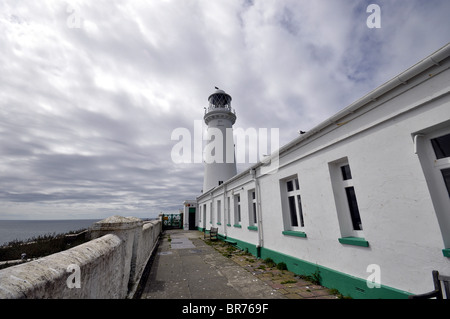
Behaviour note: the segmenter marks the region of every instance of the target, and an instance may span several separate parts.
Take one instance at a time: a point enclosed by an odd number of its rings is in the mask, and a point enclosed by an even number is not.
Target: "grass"
[[[320,272],[319,270],[315,270],[317,271],[313,273],[312,274],[307,276],[303,275],[299,276],[303,279],[310,281],[315,284],[320,285],[321,283],[321,279]]]
[[[273,259],[269,258],[263,259],[257,258],[251,254],[228,243],[220,240],[213,242],[208,240],[204,240],[205,243],[213,247],[224,256],[231,259],[267,283],[271,282],[277,284],[285,285],[286,288],[292,288],[293,285],[303,281],[308,282],[312,285],[321,286],[321,278],[319,268],[315,272],[309,275],[301,275],[292,273],[287,268],[287,266],[285,262],[275,263]],[[344,296],[336,289],[328,289],[329,294],[341,299],[346,299],[350,297]],[[306,287],[306,291],[310,292],[317,289],[317,287],[311,286]],[[283,289],[278,290],[282,291]]]
[[[14,240],[0,246],[0,261],[16,260],[21,259],[22,254],[26,254],[25,259],[30,259],[42,257],[56,253],[76,246],[88,241],[86,233],[81,233],[86,229],[81,229],[76,231],[72,231],[64,234],[50,234],[33,237],[24,241],[20,240]],[[0,266],[0,269],[8,267],[12,265],[6,263]],[[78,236],[65,236],[68,235],[73,235],[75,234],[81,234]]]
[[[287,280],[285,281],[281,281],[280,283],[282,284],[286,284],[297,283],[297,280]]]
[[[271,258],[266,258],[264,261],[264,262],[268,267],[273,268],[277,265]]]

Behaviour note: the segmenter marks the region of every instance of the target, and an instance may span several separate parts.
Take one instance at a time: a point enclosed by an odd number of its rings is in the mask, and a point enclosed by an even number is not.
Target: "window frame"
[[[443,170],[450,169],[450,157],[438,158],[431,140],[450,134],[450,121],[448,121],[412,134],[413,139],[415,143],[416,153],[418,155],[427,184],[434,210],[435,211],[444,245],[443,253],[445,257],[450,257],[450,215],[447,208],[450,207],[450,191],[444,179]]]
[[[249,216],[249,226],[256,226],[257,224],[257,219],[256,194],[256,190],[254,189],[252,189],[248,191],[248,202],[249,210],[248,208]]]
[[[342,238],[339,239],[340,242],[348,244],[350,242],[342,240],[344,238],[350,238],[364,239],[364,245],[364,246],[368,246],[367,242],[364,238],[363,225],[363,220],[357,198],[358,198],[357,189],[354,183],[354,173],[347,157],[345,157],[329,163],[329,168],[333,192],[335,200],[336,210]],[[355,216],[351,206],[351,198],[349,198],[349,188],[354,192],[354,201],[356,204],[357,210],[356,212],[358,216]],[[359,218],[360,227],[356,227],[355,223]]]
[[[216,201],[216,208],[217,220],[216,225],[221,225],[222,214],[221,213],[221,201],[220,199]]]
[[[294,175],[280,180],[280,184],[282,200],[283,201],[282,206],[284,226],[284,232],[304,232],[305,226],[305,222],[303,206],[302,201],[300,184],[299,180],[298,175]],[[290,184],[293,187],[289,187]]]
[[[241,215],[241,195],[239,192],[238,194],[234,194],[233,198],[234,202],[234,226],[237,227],[241,227],[242,216]]]

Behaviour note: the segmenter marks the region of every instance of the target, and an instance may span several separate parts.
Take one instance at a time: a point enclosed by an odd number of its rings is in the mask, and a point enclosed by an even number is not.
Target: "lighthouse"
[[[225,181],[236,175],[237,171],[236,166],[232,126],[236,120],[236,115],[234,110],[231,106],[231,96],[220,89],[216,88],[217,90],[208,97],[209,106],[205,110],[204,120],[207,127],[206,145],[204,151],[204,176],[203,193],[222,184]]]

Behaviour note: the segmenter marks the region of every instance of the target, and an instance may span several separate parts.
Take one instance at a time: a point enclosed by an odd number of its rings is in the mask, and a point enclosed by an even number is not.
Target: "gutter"
[[[256,169],[251,169],[249,172],[255,184],[255,188],[256,210],[257,219],[258,235],[258,244],[256,248],[257,248],[257,257],[260,258],[261,256],[261,248],[264,247],[263,231],[262,214],[261,195],[260,191],[260,187],[258,179],[256,172]]]

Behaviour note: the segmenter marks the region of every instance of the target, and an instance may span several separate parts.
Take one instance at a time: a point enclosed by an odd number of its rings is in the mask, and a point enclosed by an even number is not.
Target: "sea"
[[[28,239],[42,235],[49,235],[60,234],[87,228],[91,227],[96,222],[100,219],[80,219],[78,220],[0,220],[0,246],[14,240],[26,241]]]

